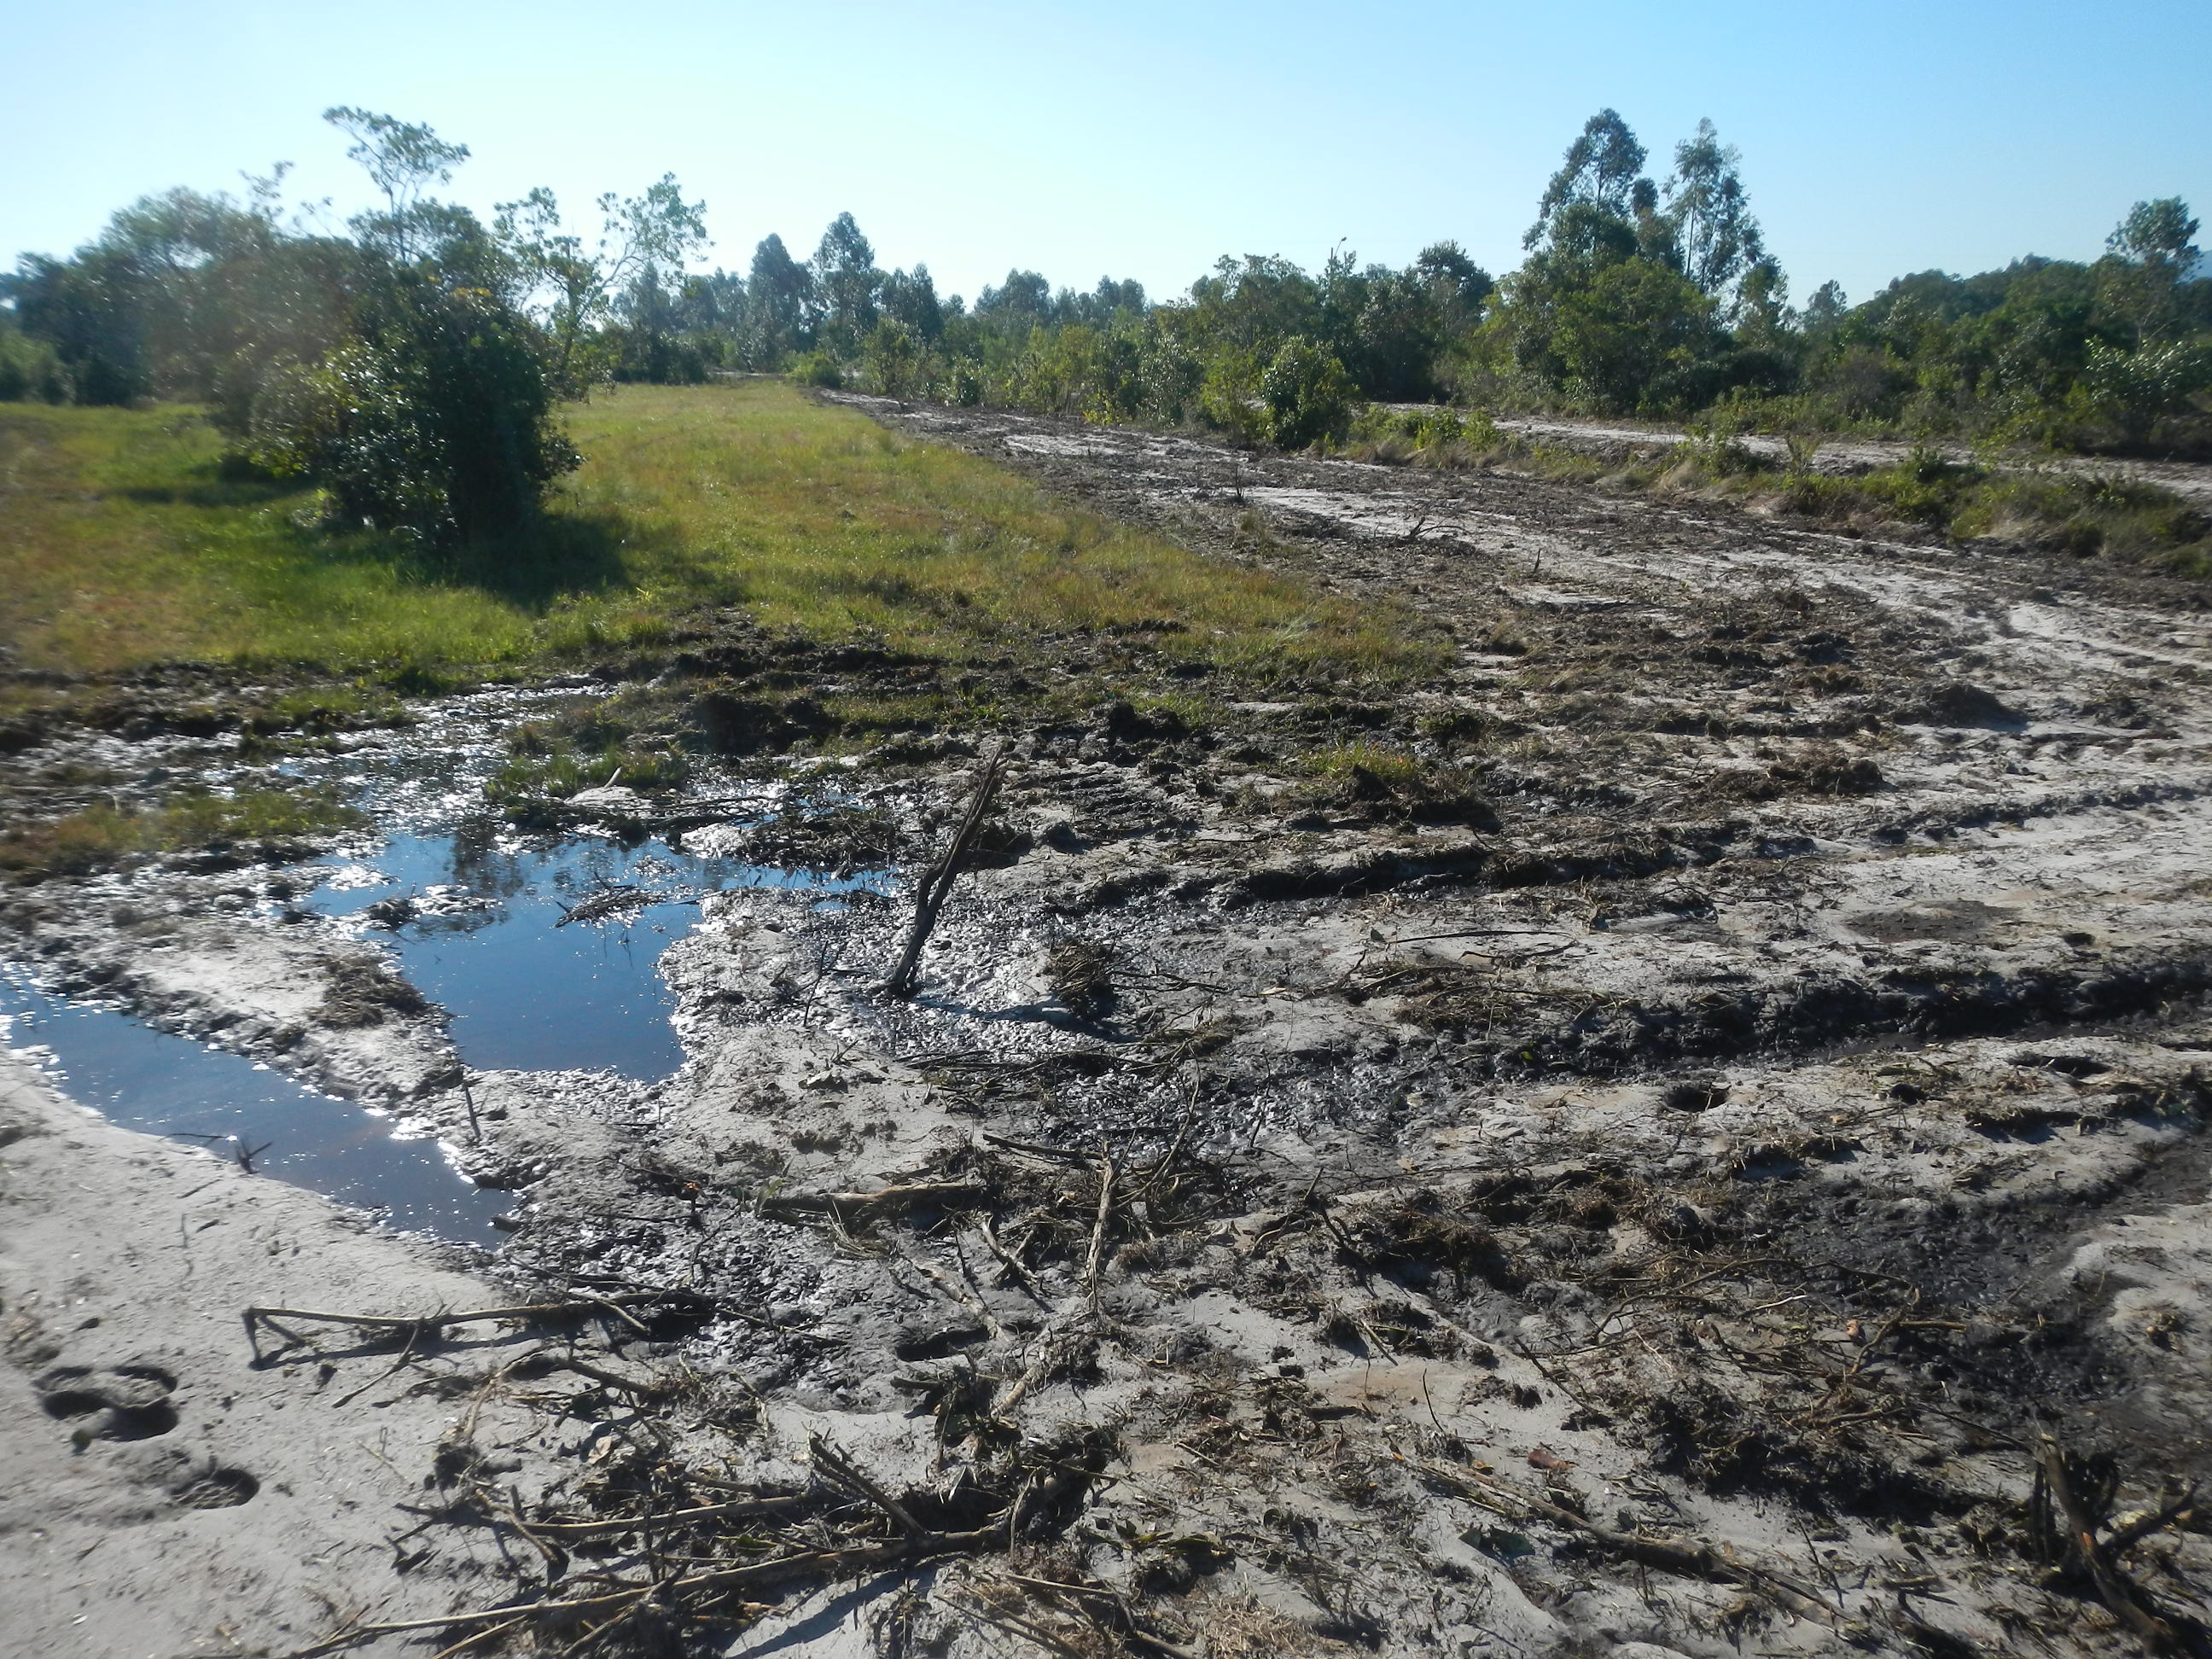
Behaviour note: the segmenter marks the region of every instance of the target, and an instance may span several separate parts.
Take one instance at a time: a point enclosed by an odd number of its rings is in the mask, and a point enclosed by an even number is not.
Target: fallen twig
[[[644,1328],[627,1311],[630,1308],[673,1304],[712,1309],[718,1305],[715,1299],[691,1291],[668,1290],[630,1292],[469,1311],[418,1316],[383,1316],[279,1307],[250,1306],[243,1310],[244,1322],[257,1358],[261,1358],[258,1333],[264,1323],[282,1332],[281,1320],[305,1321],[407,1334],[410,1342],[423,1335],[436,1336],[453,1325],[504,1321],[526,1322],[611,1312],[642,1332]]]

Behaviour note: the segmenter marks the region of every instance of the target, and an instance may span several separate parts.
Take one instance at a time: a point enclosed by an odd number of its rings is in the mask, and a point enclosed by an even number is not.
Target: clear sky
[[[1652,150],[1655,172],[1703,115],[1741,149],[1752,202],[1800,300],[1832,276],[1856,301],[1909,270],[1984,270],[2024,252],[2087,258],[2132,201],[2179,193],[2212,222],[2212,3],[2129,0],[2124,4],[1864,0],[1850,4],[1461,3],[597,3],[396,0],[353,7],[211,0],[0,0],[7,95],[0,102],[0,256],[72,249],[126,200],[177,183],[214,190],[288,159],[296,194],[359,207],[366,187],[319,112],[345,102],[427,123],[475,151],[449,193],[480,209],[546,183],[574,210],[604,189],[633,191],[669,170],[708,208],[715,262],[742,270],[758,237],[775,230],[803,258],[835,212],[852,210],[886,266],[927,261],[943,290],[970,295],[1017,264],[1079,288],[1111,273],[1170,295],[1224,252],[1278,252],[1312,267],[1341,238],[1364,258],[1403,263],[1431,240],[1455,237],[1495,273],[1512,267],[1541,185],[1586,117],[1612,104]]]

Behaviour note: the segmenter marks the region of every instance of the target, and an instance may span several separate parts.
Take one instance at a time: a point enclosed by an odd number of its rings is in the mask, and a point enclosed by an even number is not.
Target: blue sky
[[[429,123],[476,152],[450,193],[481,209],[543,182],[577,210],[601,190],[634,191],[670,169],[708,206],[716,262],[742,269],[757,239],[775,230],[803,257],[836,211],[853,210],[885,265],[927,261],[943,289],[972,294],[1016,263],[1084,288],[1108,273],[1176,293],[1222,252],[1279,252],[1311,267],[1341,238],[1364,258],[1402,264],[1429,241],[1453,236],[1495,272],[1511,268],[1541,185],[1588,114],[1616,106],[1661,165],[1704,115],[1741,149],[1752,201],[1800,299],[1832,276],[1856,300],[1907,270],[1980,270],[2025,252],[2087,258],[2133,200],[2179,193],[2212,220],[2211,3],[1948,3],[1582,5],[1221,3],[1008,4],[507,4],[32,3],[0,0],[9,94],[0,104],[0,258],[74,247],[125,200],[174,184],[221,189],[279,159],[295,162],[295,192],[352,210],[366,191],[319,111],[345,102]]]

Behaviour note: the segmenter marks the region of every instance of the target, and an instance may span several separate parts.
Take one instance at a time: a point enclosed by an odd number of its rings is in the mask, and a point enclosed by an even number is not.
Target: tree
[[[1209,349],[1224,347],[1271,356],[1284,341],[1296,335],[1317,336],[1324,330],[1321,287],[1296,264],[1279,256],[1248,255],[1240,262],[1225,255],[1218,261],[1212,273],[1192,283],[1189,325],[1195,342]]]
[[[1562,166],[1549,182],[1540,202],[1539,216],[1524,237],[1524,246],[1532,250],[1552,239],[1568,210],[1578,207],[1595,210],[1598,215],[1631,225],[1656,204],[1652,185],[1641,173],[1648,154],[1618,112],[1608,106],[1592,117],[1567,151]]]
[[[468,153],[422,126],[341,108],[327,118],[357,138],[349,154],[367,168],[386,198],[386,210],[354,222],[364,245],[349,281],[346,339],[313,366],[287,361],[258,388],[246,422],[246,453],[273,472],[308,476],[325,489],[333,522],[385,529],[432,545],[504,535],[523,526],[536,511],[546,485],[577,459],[551,418],[556,386],[548,376],[542,334],[513,302],[514,258],[465,210],[433,201],[422,193]]]
[[[1830,280],[1816,289],[1807,303],[1802,317],[1802,328],[1808,337],[1820,337],[1832,333],[1838,328],[1849,309],[1848,297],[1838,283]]]
[[[360,308],[357,337],[263,400],[249,454],[272,472],[305,475],[325,487],[333,525],[372,526],[434,546],[506,535],[532,518],[544,487],[578,460],[553,423],[551,394],[528,322],[483,288],[449,289],[421,266],[392,267]]]
[[[741,356],[748,367],[760,371],[779,368],[788,356],[811,343],[807,331],[812,281],[805,267],[793,258],[780,237],[771,233],[758,244],[753,254],[745,290],[745,329]]]
[[[707,246],[703,203],[686,203],[674,174],[669,173],[636,197],[623,198],[609,191],[597,199],[602,225],[596,244],[587,250],[581,236],[566,231],[555,192],[539,186],[518,201],[498,204],[494,234],[514,263],[525,304],[533,307],[551,343],[550,368],[556,387],[576,396],[611,367],[586,350],[588,333],[608,320],[620,295],[633,288],[647,269],[679,272]]]
[[[1427,286],[1442,312],[1447,332],[1456,334],[1479,323],[1494,284],[1488,272],[1473,260],[1455,240],[1443,240],[1424,249],[1416,258],[1412,270]]]
[[[811,262],[812,289],[817,308],[817,344],[829,343],[842,356],[851,357],[877,320],[883,273],[875,267],[873,249],[849,212],[842,212],[826,228]]]
[[[1722,145],[1711,119],[1700,119],[1695,136],[1676,146],[1674,171],[1667,183],[1664,212],[1678,268],[1707,296],[1720,300],[1765,258],[1759,226],[1749,211],[1739,170],[1741,154],[1735,147]],[[1734,305],[1724,302],[1724,311],[1732,316]]]
[[[2110,286],[2112,302],[2132,322],[2139,340],[2146,345],[2173,339],[2186,331],[2179,303],[2180,285],[2193,273],[2201,255],[2192,241],[2200,226],[2180,198],[2137,202],[2108,238],[2107,247],[2120,267]]]
[[[1349,424],[1356,387],[1338,359],[1301,335],[1285,341],[1260,378],[1260,395],[1267,410],[1269,436],[1283,449],[1301,449],[1325,438],[1340,437]]]
[[[885,317],[898,321],[924,344],[934,344],[944,331],[944,315],[927,264],[917,264],[912,272],[895,270],[884,279],[880,297],[880,309]]]
[[[362,240],[401,263],[419,257],[450,223],[449,211],[424,198],[429,185],[451,182],[454,168],[470,158],[468,147],[442,141],[428,125],[402,122],[391,116],[349,106],[335,106],[323,112],[323,119],[355,139],[346,154],[367,171],[386,200],[385,213],[359,215],[352,223]]]
[[[1565,296],[1559,307],[1553,346],[1570,386],[1607,412],[1663,411],[1671,407],[1696,407],[1711,393],[1697,383],[1696,370],[1722,343],[1715,338],[1712,301],[1685,277],[1665,267],[1641,258],[1621,262],[1600,272],[1588,286]]]
[[[902,398],[914,395],[921,386],[925,362],[922,344],[915,330],[894,316],[881,317],[863,344],[866,370],[877,390],[888,397]]]
[[[2132,262],[2160,269],[2178,281],[2191,272],[2200,255],[2192,240],[2200,228],[2181,198],[2169,198],[2136,203],[2109,237],[2106,245],[2112,252]]]
[[[1051,321],[1053,310],[1050,284],[1039,272],[1012,269],[1002,284],[994,287],[987,284],[977,295],[973,314],[1003,332],[1018,336]]]

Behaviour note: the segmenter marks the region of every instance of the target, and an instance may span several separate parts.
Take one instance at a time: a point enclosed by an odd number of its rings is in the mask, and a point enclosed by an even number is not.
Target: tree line
[[[599,198],[593,230],[571,229],[549,190],[498,206],[489,223],[430,194],[469,155],[428,129],[356,109],[328,111],[384,199],[338,234],[283,216],[281,169],[238,198],[180,190],[132,205],[69,260],[29,256],[0,286],[0,397],[109,404],[163,397],[204,402],[234,438],[239,464],[319,480],[335,515],[440,540],[510,528],[572,458],[551,417],[555,403],[607,380],[697,381],[720,372],[769,372],[910,398],[1206,429],[1295,448],[1342,439],[1362,404],[1449,400],[1494,408],[1986,439],[2092,450],[2212,453],[2212,281],[2201,275],[2196,221],[2176,198],[2138,203],[2094,262],[2027,258],[1972,277],[1923,271],[1854,306],[1832,282],[1796,307],[1747,198],[1738,152],[1703,121],[1656,179],[1644,146],[1612,109],[1587,122],[1540,197],[1519,268],[1495,281],[1454,241],[1437,241],[1401,269],[1334,250],[1316,272],[1274,256],[1224,257],[1182,295],[1157,302],[1133,280],[1073,291],[1018,268],[973,299],[940,293],[926,265],[884,270],[851,214],[839,215],[805,259],[770,234],[743,271],[690,272],[706,242],[703,213],[669,175],[635,196]]]

